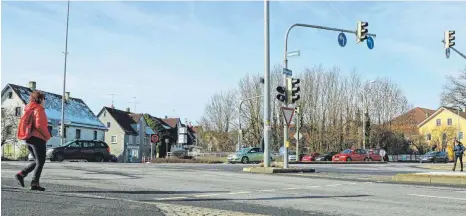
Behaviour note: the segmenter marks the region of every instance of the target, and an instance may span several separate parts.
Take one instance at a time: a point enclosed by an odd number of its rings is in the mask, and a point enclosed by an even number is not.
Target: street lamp
[[[69,14],[70,4],[70,0],[68,0],[67,11],[66,33],[65,42],[65,49],[64,53],[65,57],[64,62],[64,67],[63,86],[62,104],[61,117],[61,129],[62,127],[61,134],[61,144],[64,144],[65,142],[65,130],[64,115],[65,105],[66,77],[67,68],[68,42],[68,38],[69,18]]]

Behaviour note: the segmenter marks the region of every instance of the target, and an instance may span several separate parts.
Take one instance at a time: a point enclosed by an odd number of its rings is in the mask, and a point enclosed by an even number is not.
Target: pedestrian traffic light
[[[299,82],[300,84],[300,79],[288,78],[287,77],[288,87],[288,94],[289,94],[287,98],[288,100],[288,104],[293,104],[300,99],[299,90],[300,92]]]
[[[286,91],[285,87],[281,86],[278,86],[276,89],[278,92],[277,96],[275,97],[279,100],[283,102],[286,102]]]
[[[367,30],[368,24],[368,22],[357,21],[357,31],[356,29],[357,43],[359,43],[365,41],[367,38],[368,28]]]
[[[454,46],[455,44],[454,39],[455,41],[455,31],[453,30],[448,30],[444,32],[445,49],[447,49]]]

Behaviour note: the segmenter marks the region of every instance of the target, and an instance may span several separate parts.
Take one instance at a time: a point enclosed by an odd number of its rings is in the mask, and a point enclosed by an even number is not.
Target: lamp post
[[[366,149],[366,115],[368,115],[368,108],[367,101],[367,97],[363,96],[366,98],[366,109],[364,113],[363,114],[363,128],[362,132],[363,142],[363,149]],[[373,90],[372,89],[372,84],[379,82],[379,80],[377,79],[375,80],[371,80],[369,83],[369,91]]]
[[[61,114],[61,144],[64,144],[65,142],[65,125],[64,121],[66,120],[64,118],[65,106],[66,78],[67,67],[68,43],[68,36],[69,18],[70,0],[68,0],[67,11],[66,33],[65,40],[65,49],[64,53],[65,57],[64,62],[64,68],[63,85],[62,104],[61,109],[62,107]]]

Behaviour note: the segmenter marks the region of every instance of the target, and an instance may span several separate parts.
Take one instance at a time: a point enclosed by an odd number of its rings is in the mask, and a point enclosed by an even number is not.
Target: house
[[[401,115],[396,117],[389,122],[391,128],[395,131],[404,134],[405,137],[409,138],[419,133],[419,130],[418,125],[425,120],[434,114],[437,111],[433,110],[419,107],[416,107],[406,112]]]
[[[195,144],[197,140],[195,135],[195,131],[193,129],[191,124],[188,125],[181,122],[180,118],[169,118],[165,117],[165,118],[161,120],[168,125],[173,129],[177,131],[178,135],[176,138],[176,144],[172,146],[175,148],[171,151],[187,149],[191,146],[195,145]],[[183,145],[179,143],[182,142],[187,143]],[[186,134],[185,138],[182,138],[184,134],[185,136]],[[179,140],[181,139],[187,139],[185,140]]]
[[[110,147],[111,154],[115,155],[122,162],[141,162],[143,156],[150,157],[151,147],[151,143],[150,136],[155,133],[147,124],[142,114],[131,113],[129,107],[125,111],[116,109],[112,107],[103,107],[101,111],[99,112],[98,117],[106,126],[109,130],[105,134],[105,140]]]
[[[70,97],[70,93],[66,91],[65,98],[65,110],[64,114],[65,124],[65,142],[81,139],[88,140],[104,140],[104,134],[107,128],[95,115],[82,99]],[[2,110],[5,109],[13,110],[14,115],[19,119],[22,115],[25,107],[29,102],[29,98],[32,91],[36,90],[36,82],[30,81],[28,87],[12,84],[7,84],[2,91]],[[55,147],[61,144],[60,130],[61,126],[62,95],[55,94],[50,92],[42,91],[45,95],[45,111],[49,122],[48,127],[52,137],[47,143],[47,147]],[[16,135],[16,127],[8,133]]]
[[[426,141],[430,146],[439,150],[445,150],[450,151],[453,147],[453,142],[456,137],[461,141],[464,141],[464,136],[466,125],[466,112],[463,110],[442,106],[444,107],[441,107],[426,119],[417,125],[419,129],[419,133],[424,136]]]

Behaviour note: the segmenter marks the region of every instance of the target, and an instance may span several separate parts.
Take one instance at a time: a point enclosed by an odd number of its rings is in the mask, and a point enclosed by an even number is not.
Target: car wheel
[[[448,163],[448,159],[446,158],[444,162],[447,163]]]
[[[61,162],[64,160],[64,155],[60,153],[57,153],[54,157],[56,161]]]
[[[351,158],[347,158],[346,161],[351,162],[353,160]]]
[[[248,164],[249,162],[249,161],[248,157],[243,157],[241,161],[242,161],[243,164]]]

